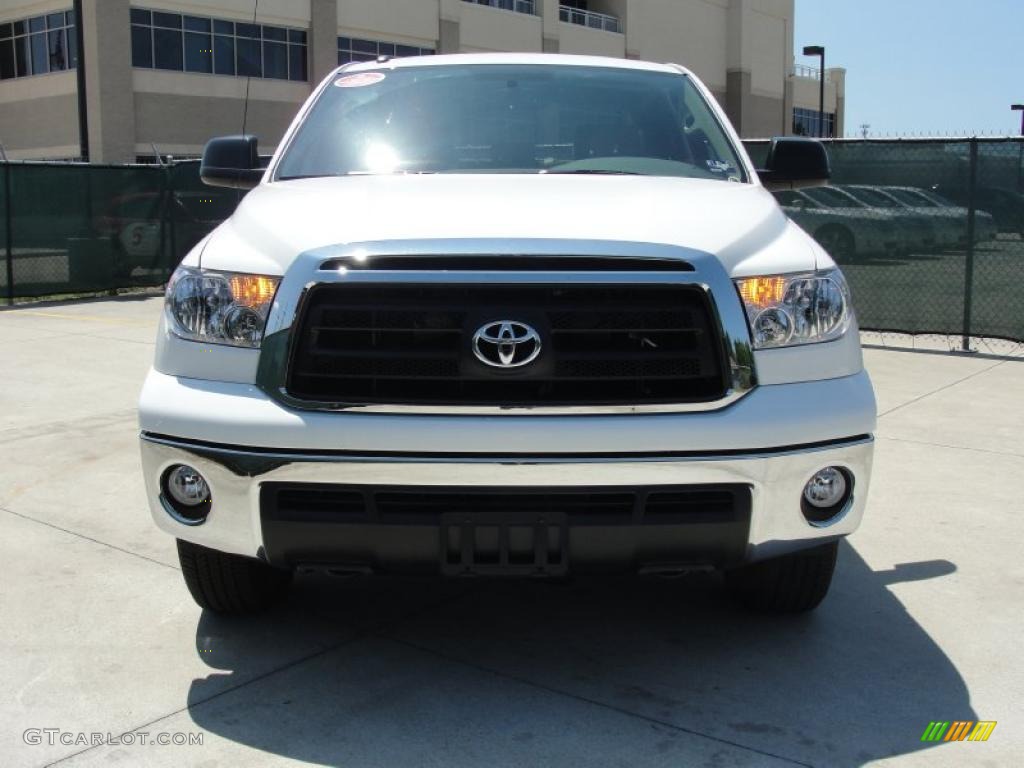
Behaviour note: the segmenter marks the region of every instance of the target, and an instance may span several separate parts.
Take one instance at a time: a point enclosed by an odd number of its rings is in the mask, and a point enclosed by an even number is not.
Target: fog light
[[[817,508],[828,508],[836,506],[846,494],[847,483],[842,471],[834,467],[826,467],[815,474],[807,483],[804,489],[804,498],[813,506]]]
[[[177,465],[171,469],[167,479],[167,488],[169,493],[174,500],[186,506],[197,506],[209,500],[209,487],[205,480],[198,471],[186,465]]]
[[[819,470],[807,481],[802,494],[801,508],[806,519],[813,525],[820,525],[833,522],[844,512],[852,491],[852,479],[845,470],[830,466]]]
[[[210,488],[204,477],[195,469],[187,465],[174,465],[165,472],[161,484],[166,508],[172,517],[185,524],[194,525],[205,521],[212,503]]]

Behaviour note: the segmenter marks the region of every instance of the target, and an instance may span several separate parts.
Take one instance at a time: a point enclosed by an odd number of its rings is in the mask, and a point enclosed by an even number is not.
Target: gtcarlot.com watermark
[[[200,732],[158,732],[136,731],[119,734],[99,732],[84,732],[68,731],[57,728],[30,728],[23,731],[22,738],[26,745],[54,745],[90,747],[95,746],[147,746],[151,745],[166,746],[202,746],[204,733]]]

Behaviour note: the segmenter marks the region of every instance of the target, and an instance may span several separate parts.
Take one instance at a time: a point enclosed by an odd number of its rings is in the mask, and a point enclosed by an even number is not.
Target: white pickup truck
[[[756,171],[714,98],[692,74],[674,65],[586,57],[496,54],[380,60],[341,67],[322,82],[299,112],[268,166],[260,162],[254,136],[216,138],[207,145],[201,172],[207,184],[251,188],[233,215],[189,253],[169,282],[155,359],[139,400],[142,463],[151,512],[158,526],[176,538],[185,581],[200,606],[219,612],[255,611],[284,595],[296,570],[563,578],[600,571],[656,575],[715,569],[744,605],[789,613],[813,609],[829,589],[840,539],[859,526],[868,490],[876,412],[846,281],[828,254],[784,215],[768,190],[825,183],[829,170],[823,145],[806,139],[776,139],[763,169]]]

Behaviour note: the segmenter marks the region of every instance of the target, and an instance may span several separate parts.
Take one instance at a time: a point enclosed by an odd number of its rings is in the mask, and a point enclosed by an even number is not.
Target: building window
[[[398,57],[433,55],[436,51],[431,48],[423,48],[388,42],[344,37],[338,37],[338,61],[339,65],[352,62],[369,61],[376,60],[379,56]]]
[[[474,4],[483,5],[505,10],[532,15],[536,15],[535,4],[535,0],[463,0]]]
[[[234,76],[299,81],[308,81],[307,48],[307,34],[306,30],[131,8],[132,63],[134,67]]]
[[[835,113],[824,113],[824,134],[819,133],[820,115],[818,111],[804,108],[793,108],[793,134],[799,136],[817,137],[821,135],[830,138],[835,137]]]
[[[0,79],[11,79],[74,69],[77,65],[77,42],[73,11],[64,11],[8,22],[0,23]]]

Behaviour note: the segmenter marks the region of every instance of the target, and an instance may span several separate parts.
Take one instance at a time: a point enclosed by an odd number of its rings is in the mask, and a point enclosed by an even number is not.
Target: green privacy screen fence
[[[169,166],[112,166],[44,163],[0,163],[0,244],[4,257],[4,269],[0,270],[0,295],[15,299],[163,284],[181,259],[202,237],[232,212],[240,197],[234,190],[215,190],[200,183],[197,162],[185,162]]]
[[[1023,141],[1019,139],[966,139],[962,140],[840,140],[827,142],[833,174],[829,188],[788,191],[775,194],[786,213],[826,247],[849,279],[862,329],[907,333],[989,337],[1024,342],[1024,197],[1021,193]],[[767,142],[746,143],[755,165],[760,165],[767,151]]]
[[[822,243],[842,267],[851,284],[862,328],[903,333],[991,337],[1024,343],[1024,196],[1021,192],[1024,142],[1017,139],[965,139],[961,140],[840,140],[827,142],[834,172],[830,188],[783,191],[776,195],[787,214]],[[0,271],[0,296],[15,299],[163,284],[187,251],[234,209],[240,193],[206,187],[199,182],[197,161],[169,166],[98,166],[20,163],[0,164],[0,246],[5,263]],[[757,166],[766,154],[767,141],[750,141],[746,144]]]

